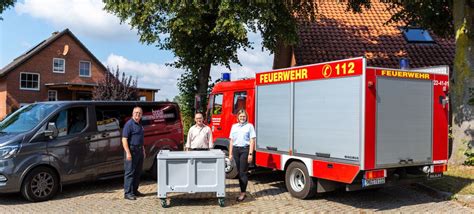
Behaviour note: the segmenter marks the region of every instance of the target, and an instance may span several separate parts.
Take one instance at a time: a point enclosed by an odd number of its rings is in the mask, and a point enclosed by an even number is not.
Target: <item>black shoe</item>
[[[131,200],[136,200],[136,197],[132,195],[126,195],[125,194],[124,199]]]
[[[146,195],[142,193],[138,191],[133,194],[137,197],[142,197]]]

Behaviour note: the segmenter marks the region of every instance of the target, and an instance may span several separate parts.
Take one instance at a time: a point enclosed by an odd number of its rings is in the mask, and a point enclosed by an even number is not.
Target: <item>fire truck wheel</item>
[[[292,196],[298,198],[302,199],[306,199],[314,196],[316,192],[315,183],[309,175],[308,171],[306,167],[302,162],[295,161],[290,164],[286,170],[285,175],[285,179],[286,187]]]
[[[225,154],[225,166],[226,178],[229,179],[233,179],[237,178],[238,174],[238,171],[234,160],[230,160],[228,157],[228,152],[227,150],[223,150],[223,151]]]

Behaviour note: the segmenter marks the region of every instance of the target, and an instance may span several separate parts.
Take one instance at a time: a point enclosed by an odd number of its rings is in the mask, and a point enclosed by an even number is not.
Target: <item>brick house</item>
[[[105,77],[107,69],[80,41],[68,28],[60,32],[55,32],[48,38],[17,58],[0,70],[0,119],[4,118],[9,113],[25,104],[32,103],[38,101],[73,100],[90,100],[92,97],[92,92],[98,81]],[[150,101],[154,100],[157,89],[147,89],[139,88],[140,99]]]
[[[416,28],[404,29],[405,23],[399,23],[385,24],[395,12],[386,10],[387,4],[376,1],[371,1],[371,9],[363,9],[362,13],[353,13],[347,10],[347,1],[318,1],[318,13],[316,21],[299,25],[299,43],[293,47],[280,45],[274,57],[273,68],[281,68],[363,56],[367,59],[368,66],[377,67],[400,68],[400,58],[407,58],[412,68],[426,67],[440,65],[448,65],[452,68],[455,50],[455,43],[453,38],[447,39],[439,37],[423,29]]]

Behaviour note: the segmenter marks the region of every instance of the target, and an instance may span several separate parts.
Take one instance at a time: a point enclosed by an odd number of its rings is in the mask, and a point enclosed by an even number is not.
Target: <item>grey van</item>
[[[126,121],[130,120],[133,107],[140,106],[143,110],[142,124],[145,131],[145,142],[146,156],[142,170],[151,172],[156,178],[156,155],[161,149],[176,150],[181,150],[183,145],[183,131],[178,104],[170,102],[111,102],[89,101],[59,101],[57,102],[43,102],[31,104],[21,108],[0,122],[0,193],[21,192],[24,198],[33,202],[49,200],[61,189],[62,185],[85,181],[118,177],[123,175],[123,149],[121,143],[121,130]]]

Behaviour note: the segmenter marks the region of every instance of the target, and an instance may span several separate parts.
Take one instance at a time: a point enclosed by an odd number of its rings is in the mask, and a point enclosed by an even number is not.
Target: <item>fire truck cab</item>
[[[304,199],[319,193],[343,188],[347,191],[366,189],[441,177],[443,172],[447,170],[448,150],[448,129],[449,107],[448,103],[449,71],[447,66],[405,70],[386,68],[367,67],[365,57],[356,58],[256,73],[256,79],[230,81],[217,83],[211,93],[208,108],[208,123],[211,127],[216,147],[228,151],[230,127],[236,122],[236,112],[243,107],[249,114],[249,122],[255,125],[257,134],[255,158],[255,166],[284,171],[286,187],[292,196]],[[226,172],[228,178],[236,177],[237,173],[232,161],[227,160]]]
[[[228,157],[229,135],[232,124],[237,123],[236,114],[240,109],[244,109],[249,113],[248,121],[253,124],[255,123],[255,79],[245,79],[247,80],[227,81],[220,82],[215,85],[209,98],[209,103],[206,115],[207,115],[207,123],[210,125],[213,135],[214,148],[223,150]],[[238,174],[238,172],[233,161],[231,161],[226,158],[226,165],[225,169],[227,178],[235,178]]]

